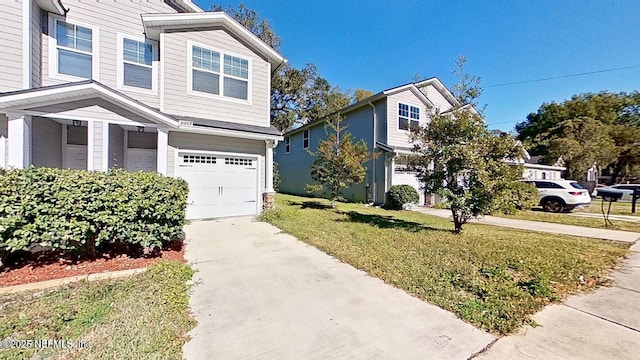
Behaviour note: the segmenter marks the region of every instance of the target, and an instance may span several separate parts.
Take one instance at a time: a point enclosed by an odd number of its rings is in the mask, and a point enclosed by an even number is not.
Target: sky
[[[480,77],[484,91],[478,102],[486,106],[484,115],[489,128],[510,131],[545,102],[561,102],[576,94],[605,91],[615,92],[640,90],[640,0],[581,1],[493,1],[398,0],[394,1],[330,0],[302,1],[268,0],[245,0],[244,4],[269,21],[282,42],[281,52],[293,67],[300,68],[309,62],[316,65],[319,75],[343,89],[367,89],[374,93],[410,82],[418,75],[422,77],[437,77],[450,89],[457,80],[452,73],[457,56],[464,55],[467,59],[466,73]],[[237,6],[239,2],[229,1],[194,0],[202,9],[211,10],[212,4]]]

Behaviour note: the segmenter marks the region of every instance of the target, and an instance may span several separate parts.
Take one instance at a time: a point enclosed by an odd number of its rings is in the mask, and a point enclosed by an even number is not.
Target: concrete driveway
[[[197,271],[195,278],[198,283],[191,297],[191,308],[199,324],[189,334],[192,338],[184,347],[184,357],[190,359],[468,359],[492,342],[494,337],[456,318],[453,314],[413,297],[319,251],[265,223],[255,222],[247,218],[195,222],[186,227],[186,257]]]

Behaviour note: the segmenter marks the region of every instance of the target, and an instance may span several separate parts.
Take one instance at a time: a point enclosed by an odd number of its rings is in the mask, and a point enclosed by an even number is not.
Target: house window
[[[285,140],[285,153],[290,153],[290,137],[286,137]]]
[[[308,149],[309,147],[309,131],[308,129],[303,131],[303,149]]]
[[[122,47],[120,52],[122,69],[119,74],[122,78],[122,85],[151,90],[153,89],[154,75],[153,67],[154,49],[154,45],[148,42],[135,40],[130,38],[122,37],[121,41]]]
[[[98,47],[96,43],[97,35],[97,29],[92,28],[70,23],[56,18],[53,22],[54,30],[53,28],[55,49],[52,49],[52,54],[56,57],[52,59],[53,71],[53,75],[66,75],[75,77],[91,79],[97,74],[96,68],[98,61],[93,61]]]
[[[249,99],[249,60],[234,56],[195,45],[191,45],[191,90],[198,92],[215,95],[221,95],[228,98],[247,100]]]
[[[406,104],[400,103],[398,105],[398,129],[411,131],[411,129],[419,128],[420,112],[419,107],[411,106]]]

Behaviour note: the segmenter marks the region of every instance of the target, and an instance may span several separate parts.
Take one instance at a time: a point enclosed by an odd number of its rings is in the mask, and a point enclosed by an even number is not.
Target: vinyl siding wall
[[[103,1],[65,0],[64,5],[70,9],[66,17],[70,23],[76,21],[97,27],[99,31],[100,82],[112,88],[117,88],[117,44],[118,38],[117,33],[139,37],[143,36],[143,28],[140,16],[141,13],[173,13],[177,12],[161,0],[145,1],[141,0],[127,1]],[[42,69],[43,85],[49,85],[63,83],[68,81],[51,78],[49,72],[49,35],[44,33],[42,43]],[[118,90],[152,107],[159,108],[160,104],[159,95],[149,95],[122,89]],[[53,21],[52,17],[48,15],[47,22]],[[48,34],[48,25],[45,30]]]
[[[94,126],[93,139],[93,149],[88,149],[90,155],[92,154],[94,160],[93,165],[93,169],[88,170],[102,170],[103,166],[103,162],[102,149],[106,144],[104,143],[105,137],[104,130],[102,122],[96,121],[93,126]]]
[[[59,123],[47,118],[37,117],[33,116],[32,119],[32,165],[39,166],[61,168],[62,166],[62,125]]]
[[[421,92],[426,95],[429,100],[433,103],[435,108],[434,111],[438,111],[443,112],[449,110],[454,106],[433,86],[429,85],[421,88],[420,89]]]
[[[108,163],[109,168],[124,168],[124,130],[119,126],[114,124],[110,124],[109,127],[109,165]]]
[[[4,152],[0,152],[5,154],[4,158],[0,160],[0,165],[5,164],[7,163],[8,159],[8,143],[7,139],[8,135],[8,119],[5,114],[0,113],[0,138],[4,138],[4,142],[3,144],[1,140],[0,142],[0,146],[4,146]]]
[[[169,132],[168,163],[168,176],[177,176],[176,172],[177,168],[175,161],[179,151],[195,150],[234,153],[250,154],[259,156],[259,172],[260,180],[259,184],[261,192],[265,187],[265,155],[266,147],[264,141],[224,137],[209,135],[187,133],[175,132]]]
[[[0,47],[3,51],[0,51],[0,80],[0,92],[22,89],[22,76],[23,72],[22,67],[22,0],[3,0],[0,12]]]
[[[270,76],[270,64],[253,52],[242,43],[228,33],[222,30],[205,30],[189,32],[173,32],[164,34],[165,58],[164,109],[165,113],[207,118],[224,121],[263,126],[269,126]],[[191,52],[187,42],[188,40],[213,50],[229,51],[231,54],[250,59],[249,78],[250,76],[249,103],[245,103],[241,100],[227,100],[223,97],[218,99],[196,94],[188,94],[188,75],[191,70],[188,59]]]
[[[47,16],[45,12],[41,11],[34,1],[36,0],[29,0],[31,3],[31,65],[32,72],[31,87],[40,87],[42,80],[41,64],[42,46],[42,19]]]
[[[387,144],[392,146],[405,147],[411,147],[409,131],[398,129],[399,108],[397,104],[402,103],[412,106],[417,106],[420,110],[420,124],[422,126],[428,123],[427,111],[427,107],[414,93],[409,90],[404,91],[387,97]]]

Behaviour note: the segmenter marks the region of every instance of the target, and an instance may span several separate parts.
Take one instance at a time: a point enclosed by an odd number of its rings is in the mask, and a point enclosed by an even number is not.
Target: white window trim
[[[158,93],[158,65],[159,61],[158,52],[158,42],[139,36],[133,36],[121,33],[117,33],[117,89],[144,94],[157,95]],[[145,42],[151,44],[153,53],[151,69],[152,69],[152,88],[148,89],[125,85],[124,82],[124,66],[123,47],[124,39],[128,39],[140,42]],[[141,64],[136,65],[145,66]]]
[[[424,113],[426,117],[425,110],[421,108],[421,106],[416,105],[405,102],[398,101],[395,113],[396,125],[396,131],[402,133],[407,133],[407,134],[411,133],[411,121],[418,121],[418,125],[421,126],[422,124],[422,118]],[[399,112],[400,108],[400,104],[407,105],[408,107],[408,114],[407,119],[409,122],[409,129],[405,130],[400,128],[400,117]],[[411,119],[411,107],[419,108],[419,119]]]
[[[191,95],[236,103],[250,105],[252,104],[252,72],[252,59],[246,56],[222,50],[195,42],[191,41],[187,41],[187,64],[186,68],[187,72],[187,93]],[[207,50],[214,51],[220,54],[219,91],[218,95],[193,90],[192,58],[193,54],[193,45]],[[228,55],[240,58],[248,61],[248,79],[243,79],[230,75],[224,75],[224,55]],[[223,95],[224,87],[224,77],[228,77],[241,80],[248,82],[247,95],[247,99],[246,100],[229,97]],[[207,72],[207,69],[198,69],[201,70]]]
[[[49,78],[67,81],[73,81],[86,80],[86,78],[63,74],[58,73],[57,43],[56,32],[56,21],[62,21],[71,24],[88,28],[92,30],[92,75],[91,79],[99,81],[100,69],[100,57],[99,28],[96,26],[55,15],[50,13],[48,22],[49,38],[48,48],[49,54],[48,58],[49,60]]]
[[[303,140],[302,145],[303,143],[303,149],[308,149],[310,144],[310,133],[309,129],[305,129],[307,130],[303,130]],[[305,144],[305,139],[307,141],[307,145],[305,148],[304,142]],[[306,138],[305,136],[306,133]]]
[[[284,141],[285,153],[287,154],[291,152],[291,137],[289,136],[290,137],[285,137]]]

